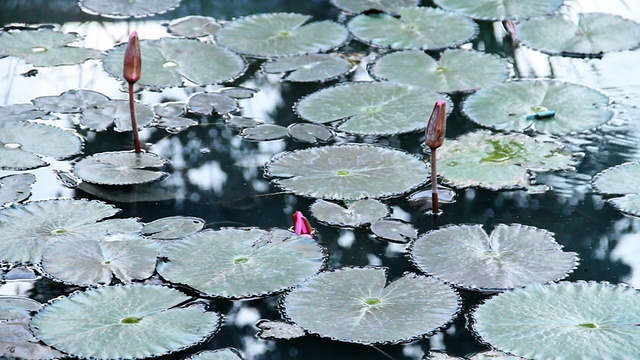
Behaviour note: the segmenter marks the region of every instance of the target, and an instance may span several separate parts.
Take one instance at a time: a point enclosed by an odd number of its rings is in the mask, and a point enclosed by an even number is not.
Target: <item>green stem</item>
[[[431,162],[431,174],[432,196],[432,210],[434,214],[439,214],[439,206],[437,182],[436,159],[436,148],[431,148],[430,160]]]
[[[139,138],[137,125],[135,113],[134,100],[134,83],[129,83],[129,102],[131,122],[133,135],[134,148],[136,153],[140,153],[142,152]]]

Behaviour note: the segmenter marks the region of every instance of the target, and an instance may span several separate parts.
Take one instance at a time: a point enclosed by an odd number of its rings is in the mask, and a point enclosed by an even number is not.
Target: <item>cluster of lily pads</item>
[[[513,41],[548,54],[593,57],[640,47],[640,24],[608,14],[579,14],[575,21],[560,15],[561,0],[526,2],[511,0],[435,0],[436,7],[419,6],[419,0],[331,0],[344,13],[342,21],[312,21],[310,16],[293,13],[254,14],[225,22],[197,15],[173,20],[167,26],[169,36],[158,40],[141,40],[142,75],[136,85],[147,93],[177,86],[197,89],[186,101],[134,105],[138,128],[159,127],[174,135],[199,125],[198,116],[218,115],[246,141],[296,140],[307,148],[277,154],[264,164],[265,176],[284,192],[315,200],[308,212],[321,224],[341,228],[367,228],[378,238],[408,244],[405,252],[415,270],[391,280],[385,267],[329,267],[330,253],[312,237],[295,229],[206,228],[203,219],[177,215],[146,223],[134,218],[113,218],[119,210],[107,202],[68,198],[27,201],[36,176],[23,172],[0,177],[0,261],[9,271],[25,266],[78,291],[42,304],[26,297],[0,295],[0,333],[12,333],[0,341],[3,357],[54,358],[68,355],[81,358],[128,359],[159,356],[187,349],[212,337],[222,326],[223,314],[211,309],[203,299],[250,299],[280,296],[281,319],[258,322],[261,338],[289,339],[312,334],[342,342],[370,345],[404,343],[437,333],[462,313],[462,291],[496,294],[473,309],[470,318],[476,336],[506,358],[631,358],[637,355],[637,318],[626,310],[640,305],[637,290],[626,286],[591,282],[559,282],[578,266],[578,253],[564,251],[552,232],[523,224],[500,224],[487,233],[481,224],[450,224],[419,235],[413,225],[392,217],[386,200],[406,196],[408,201],[423,204],[428,196],[421,191],[432,171],[422,155],[358,140],[402,135],[424,130],[431,106],[440,99],[482,128],[445,141],[436,156],[440,181],[453,189],[479,187],[494,191],[539,189],[533,182],[534,172],[572,171],[582,156],[564,148],[560,136],[593,130],[613,119],[608,97],[596,89],[551,79],[517,79],[506,59],[464,46],[478,36],[478,21],[504,22]],[[161,182],[172,170],[170,160],[150,152],[83,153],[84,140],[77,131],[41,122],[71,115],[81,131],[132,131],[127,102],[84,89],[70,89],[62,94],[35,98],[31,103],[0,106],[0,169],[20,172],[47,166],[47,158],[74,160],[68,171],[56,174],[65,186],[103,189]],[[79,36],[36,25],[0,31],[0,57],[16,56],[37,67],[77,64],[99,58],[105,72],[121,80],[125,43],[104,52],[72,45]],[[240,116],[241,102],[258,91],[235,83],[257,62],[261,72],[288,82],[314,82],[331,84],[298,100],[293,110],[303,121],[286,127]],[[620,178],[637,178],[639,163],[626,163],[596,175],[593,185],[600,193],[625,195],[610,201],[626,214],[640,215],[640,187],[619,187]],[[147,16],[180,6],[180,0],[156,0],[149,11],[141,2],[81,0],[82,10],[115,18]],[[230,348],[192,354],[193,359],[241,359],[242,353]],[[344,51],[352,42],[368,49],[368,54]],[[355,70],[365,68],[368,80],[352,81]],[[434,351],[433,358],[452,358]],[[218,84],[234,84],[204,91]],[[534,341],[544,334],[545,344]]]

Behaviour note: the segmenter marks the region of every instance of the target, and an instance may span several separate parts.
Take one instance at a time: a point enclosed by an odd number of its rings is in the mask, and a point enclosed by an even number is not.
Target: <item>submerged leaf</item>
[[[475,19],[488,20],[504,20],[508,19],[517,20],[544,15],[552,12],[560,8],[563,4],[563,0],[540,0],[532,1],[510,0],[434,0],[435,4],[445,9],[463,14]]]
[[[623,212],[637,216],[640,216],[640,186],[637,181],[640,177],[640,162],[631,162],[609,168],[597,174],[593,180],[593,186],[598,192],[610,195],[624,195],[620,197],[614,197],[607,200],[617,208]]]
[[[260,320],[255,325],[260,329],[256,335],[258,338],[266,340],[271,339],[283,339],[288,340],[306,335],[305,330],[298,325],[282,321]]]
[[[339,200],[351,200],[397,196],[422,184],[427,180],[429,173],[425,163],[416,157],[403,151],[379,146],[355,144],[319,147],[285,153],[273,157],[265,166],[265,173],[269,176],[278,178],[272,181],[284,189],[303,196]]]
[[[180,4],[181,0],[165,0],[143,1],[119,0],[111,0],[106,2],[99,0],[80,0],[79,5],[82,10],[87,13],[112,18],[143,17],[166,12],[176,7]]]
[[[413,340],[434,331],[451,321],[459,310],[459,296],[451,287],[432,278],[408,273],[388,285],[384,268],[343,268],[334,271],[321,273],[309,279],[289,292],[283,299],[283,312],[286,317],[309,332],[336,340],[363,344],[394,343]]]
[[[344,57],[334,54],[303,54],[305,55],[292,56],[277,58],[264,63],[262,69],[264,73],[275,74],[281,73],[284,80],[296,82],[304,82],[327,81],[349,73],[355,69],[354,64]]]
[[[378,220],[388,215],[389,210],[385,204],[375,199],[364,199],[355,201],[345,208],[338,204],[320,199],[314,202],[310,207],[312,214],[318,221],[332,225],[356,227],[360,227]]]
[[[28,63],[38,66],[49,66],[70,65],[79,64],[89,59],[96,59],[102,56],[100,50],[69,46],[70,44],[80,40],[77,34],[71,33],[65,33],[49,29],[42,29],[39,30],[5,31],[0,33],[0,57],[9,56],[17,56],[22,58]]]
[[[77,292],[67,297],[61,297],[48,304],[33,317],[31,327],[38,339],[73,356],[84,358],[115,359],[143,358],[162,355],[177,351],[204,341],[219,329],[221,317],[218,313],[206,311],[204,305],[178,306],[191,299],[189,297],[170,287],[133,284],[121,286],[101,287],[83,292]]]
[[[119,152],[110,152],[98,153],[83,159],[76,163],[73,167],[73,171],[80,179],[91,183],[103,185],[127,185],[148,183],[157,181],[168,175],[166,172],[150,170],[146,168],[160,167],[168,165],[169,161],[161,156],[151,153],[139,153],[124,151]]]

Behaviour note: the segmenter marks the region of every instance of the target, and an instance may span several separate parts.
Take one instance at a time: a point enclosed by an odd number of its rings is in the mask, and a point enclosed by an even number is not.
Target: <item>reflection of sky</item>
[[[617,222],[613,228],[622,232],[629,229],[629,233],[615,234],[618,239],[615,247],[611,250],[610,257],[612,261],[619,261],[625,264],[631,268],[631,272],[619,280],[636,288],[640,288],[640,219],[636,218],[631,218],[625,217]]]

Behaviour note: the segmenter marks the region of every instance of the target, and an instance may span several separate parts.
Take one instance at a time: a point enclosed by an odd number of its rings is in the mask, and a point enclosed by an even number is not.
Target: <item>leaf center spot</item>
[[[245,257],[240,257],[235,259],[234,260],[234,264],[237,265],[244,264],[248,262],[249,260],[249,258]]]
[[[112,261],[106,260],[102,263],[105,265],[108,265],[112,263],[110,262]]]
[[[172,61],[167,61],[163,63],[163,67],[166,68],[173,68],[178,67],[178,64]]]
[[[59,229],[54,229],[50,231],[50,234],[53,235],[62,235],[67,233],[67,230],[62,228],[57,228]]]
[[[369,114],[376,114],[381,112],[382,110],[378,107],[369,107],[365,109],[365,112]]]
[[[493,258],[494,257],[498,257],[500,254],[498,252],[491,250],[487,250],[489,251],[485,251],[484,254],[485,257],[489,257]]]
[[[349,171],[345,170],[338,170],[337,173],[338,176],[348,176],[350,174]]]
[[[544,112],[548,111],[548,108],[544,106],[540,105],[535,106],[531,107],[531,110],[536,113]]]
[[[39,46],[35,47],[34,47],[30,50],[34,53],[40,53],[45,52],[48,50],[44,47]]]
[[[579,327],[591,329],[599,328],[599,325],[595,323],[582,323],[578,325]]]
[[[288,37],[292,35],[290,31],[281,31],[279,34],[280,37]]]
[[[4,143],[4,148],[11,150],[14,149],[18,149],[22,148],[22,144],[18,143],[6,143],[5,145]]]
[[[368,306],[377,306],[381,304],[382,303],[380,299],[376,298],[368,298],[364,300],[364,303]]]
[[[133,317],[126,317],[122,319],[119,321],[123,324],[134,324],[139,323],[142,319],[143,318]]]
[[[446,73],[448,71],[447,68],[439,66],[435,69],[436,74],[437,73]]]

